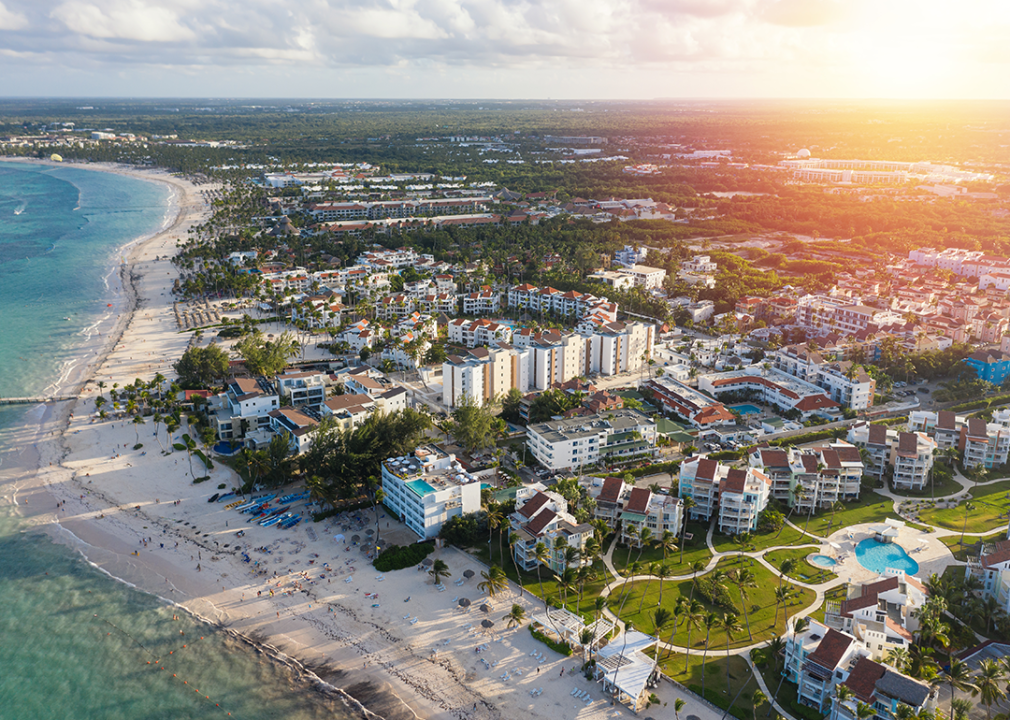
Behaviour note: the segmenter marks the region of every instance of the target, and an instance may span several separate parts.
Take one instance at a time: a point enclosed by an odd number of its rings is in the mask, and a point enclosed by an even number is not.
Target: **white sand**
[[[579,657],[563,658],[532,638],[527,627],[507,631],[502,617],[517,600],[532,614],[543,606],[513,587],[497,599],[489,616],[477,610],[483,597],[476,587],[482,567],[465,554],[452,549],[436,551],[452,570],[444,592],[437,592],[427,574],[411,569],[386,574],[381,582],[358,550],[332,540],[340,521],[305,522],[287,531],[250,524],[250,517],[205,501],[220,485],[238,485],[234,472],[216,463],[207,483],[192,485],[186,453],[162,454],[151,420],[139,428],[121,420],[96,420],[93,415],[97,386],[91,381],[79,401],[38,413],[38,424],[21,429],[25,465],[36,451],[41,473],[20,476],[3,491],[59,539],[80,549],[92,562],[113,575],[243,634],[259,633],[289,655],[310,661],[325,661],[345,672],[339,682],[385,718],[595,718],[631,712],[605,702],[599,685],[567,671],[581,664]],[[110,385],[172,374],[171,365],[184,351],[191,335],[177,332],[169,291],[178,273],[170,262],[153,258],[174,254],[176,240],[208,215],[196,187],[164,174],[143,172],[138,176],[173,183],[181,192],[177,222],[165,232],[133,248],[129,260],[135,274],[139,309],[119,319],[123,335],[92,375]],[[404,543],[412,537],[398,522],[383,520],[382,533]],[[464,628],[487,617],[496,622],[493,636]],[[576,686],[597,700],[589,709],[569,695]],[[453,584],[468,567],[478,575],[460,588]],[[469,613],[457,609],[456,597],[469,597],[474,604]],[[241,559],[241,551],[262,562],[259,569]],[[541,665],[529,652],[540,651],[548,658]],[[490,640],[487,650],[477,655],[474,647]],[[170,447],[162,425],[159,441]],[[144,449],[133,451],[138,434]],[[544,690],[537,698],[528,693],[537,687]],[[118,168],[100,167],[104,170],[135,174]],[[659,694],[672,701],[668,687]],[[486,669],[481,659],[498,664]],[[270,554],[254,550],[268,545]]]

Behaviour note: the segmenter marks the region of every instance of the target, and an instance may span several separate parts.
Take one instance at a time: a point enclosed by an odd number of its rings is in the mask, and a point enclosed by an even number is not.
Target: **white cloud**
[[[0,30],[21,30],[28,26],[28,18],[23,14],[9,10],[1,1],[0,4]]]
[[[134,0],[103,3],[104,8],[78,0],[71,0],[58,6],[50,13],[50,17],[63,23],[68,30],[92,37],[145,42],[173,42],[193,39],[195,35],[190,29],[181,24],[175,12],[167,8]]]

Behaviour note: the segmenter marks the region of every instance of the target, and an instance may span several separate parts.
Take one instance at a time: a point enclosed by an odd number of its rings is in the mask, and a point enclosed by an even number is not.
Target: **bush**
[[[198,477],[193,480],[193,484],[197,484],[205,482],[209,480],[210,480],[210,476],[201,476],[203,477]]]
[[[142,443],[138,443],[133,446],[133,450],[138,450],[142,449],[143,445]]]
[[[228,486],[224,483],[218,484],[217,489],[220,490],[224,489]]]
[[[837,437],[844,437],[847,430],[843,428],[839,430],[827,430],[815,431],[802,434],[787,438],[782,438],[770,441],[768,445],[772,446],[791,445],[789,444],[798,445],[830,438],[834,439],[837,433],[842,433]]]
[[[318,513],[314,513],[312,516],[314,522],[319,522],[334,516],[342,512],[370,508],[371,504],[368,500],[349,503],[345,505],[340,505]]]
[[[449,519],[443,526],[439,534],[440,538],[453,545],[463,548],[472,547],[483,541],[483,536],[476,518],[472,515],[455,516]]]
[[[652,464],[644,467],[632,469],[625,472],[635,477],[639,477],[666,472],[673,474],[679,471],[680,461],[671,461],[671,462]]]
[[[710,603],[724,608],[735,613],[739,612],[726,588],[715,583],[709,577],[703,577],[697,581],[697,588],[699,593]]]
[[[392,545],[381,553],[372,564],[376,569],[382,572],[397,570],[417,565],[434,550],[434,544],[429,542],[422,542],[407,546]]]
[[[553,650],[567,657],[573,654],[572,648],[566,643],[556,642],[543,633],[535,629],[532,622],[529,626],[532,636],[549,647]]]
[[[194,454],[198,456],[202,461],[205,465],[208,470],[213,469],[213,464],[211,460],[204,454],[201,449],[194,450]]]

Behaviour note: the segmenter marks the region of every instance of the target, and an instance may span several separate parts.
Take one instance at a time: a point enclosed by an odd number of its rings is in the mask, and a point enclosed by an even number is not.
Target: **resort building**
[[[320,408],[321,417],[332,417],[341,430],[351,430],[359,426],[378,409],[378,405],[372,397],[365,393],[346,393],[342,395],[334,396],[326,400]]]
[[[272,436],[280,435],[286,438],[291,452],[296,455],[304,453],[311,445],[313,431],[319,426],[319,419],[295,408],[282,407],[269,413],[269,428],[271,435],[267,438],[263,438],[267,445]],[[250,432],[246,438],[246,445],[254,448],[264,444],[260,438],[256,437],[257,432]],[[264,433],[261,429],[258,433]]]
[[[796,633],[791,623],[785,638],[785,657],[783,673],[785,679],[797,685],[797,698],[800,703],[817,709],[820,713],[826,713],[830,706],[835,684],[844,680],[861,659],[867,657],[869,653],[849,634],[832,629],[816,621],[811,621],[805,630]]]
[[[250,431],[269,428],[270,422],[269,413],[279,408],[279,398],[265,381],[260,381],[250,378],[235,378],[227,383],[224,392],[209,399],[210,420],[220,440],[229,441],[241,439]]]
[[[287,399],[292,406],[301,405],[318,406],[323,403],[326,397],[326,390],[331,378],[327,373],[313,372],[290,372],[276,375],[276,387],[280,396]]]
[[[743,369],[698,376],[698,390],[706,391],[717,397],[722,393],[750,393],[758,401],[778,408],[783,412],[794,410],[805,418],[815,415],[827,415],[836,413],[841,404],[826,396],[823,390],[817,386],[773,368],[767,368],[762,365],[754,365]]]
[[[918,616],[928,597],[928,591],[919,580],[898,570],[887,569],[886,574],[874,581],[858,587],[849,585],[849,598],[841,602],[827,602],[825,608],[825,624],[829,627],[849,634],[859,641],[873,659],[882,661],[890,650],[897,648],[907,649],[914,643],[914,635],[919,625]]]
[[[541,482],[518,488],[516,496],[516,509],[510,517],[511,531],[519,535],[519,540],[512,545],[516,563],[526,571],[535,570],[538,564],[537,546],[542,543],[546,549],[545,564],[551,571],[560,574],[569,566],[577,568],[590,562],[584,551],[586,542],[594,533],[591,525],[587,523],[579,524],[567,509],[567,502],[558,494],[547,490]],[[572,564],[568,563],[568,548],[574,548],[576,558]]]
[[[902,432],[898,434],[897,442],[892,448],[892,462],[894,470],[892,479],[893,487],[899,490],[921,490],[926,487],[934,462],[934,453],[937,449],[937,442],[924,433],[920,432],[916,433]]]
[[[826,446],[813,448],[792,448],[784,449],[761,447],[754,449],[749,456],[749,466],[759,470],[769,479],[772,497],[785,503],[796,511],[809,513],[817,509],[830,507],[839,500],[858,500],[861,488],[860,483],[864,467],[858,448],[842,441],[837,441]]]
[[[999,350],[987,349],[977,351],[964,360],[965,364],[973,369],[979,379],[984,380],[998,386],[1010,375],[1010,357]]]
[[[530,370],[530,350],[503,345],[499,347],[480,347],[472,349],[464,355],[449,355],[442,367],[443,403],[450,408],[457,406],[465,396],[480,404],[490,402],[514,388],[525,394],[531,389]]]
[[[512,329],[510,325],[495,323],[485,319],[477,320],[470,320],[459,318],[449,322],[447,326],[447,333],[449,342],[465,345],[470,348],[482,345],[512,342]]]
[[[993,412],[993,420],[987,423],[982,418],[970,417],[960,428],[958,447],[962,454],[962,465],[967,468],[981,466],[992,468],[1006,464],[1010,447],[1010,409],[1002,408]]]
[[[770,359],[776,369],[819,387],[832,399],[844,407],[859,411],[873,406],[877,382],[859,366],[849,361],[827,362],[820,353],[808,349],[804,346],[796,345],[782,348],[774,353]]]
[[[733,425],[736,421],[734,415],[720,402],[679,381],[664,376],[650,379],[641,385],[653,392],[655,399],[665,412],[676,413],[695,427],[703,429],[725,425]]]
[[[602,478],[590,476],[582,482],[588,494],[595,502],[594,518],[601,519],[612,529],[620,528],[619,543],[631,543],[641,547],[641,534],[643,529],[648,528],[653,538],[658,540],[667,530],[679,537],[683,520],[683,506],[680,499],[653,492],[648,488],[639,488],[625,483],[621,478],[613,477]]]
[[[893,447],[897,444],[899,431],[884,425],[878,425],[867,423],[860,423],[851,427],[847,434],[847,441],[862,450],[866,451],[868,463],[865,469],[866,473],[878,478],[882,478],[892,462]]]
[[[650,680],[653,679],[656,665],[654,658],[649,655],[648,651],[658,652],[657,638],[632,630],[613,639],[596,653],[595,678],[603,684],[604,692],[626,705],[636,714],[648,701],[650,694]]]
[[[730,468],[720,486],[719,501],[718,528],[720,533],[731,535],[756,531],[759,513],[767,507],[770,491],[771,482],[761,471],[751,468],[745,470]]]
[[[585,365],[583,374],[597,374],[609,376],[625,372],[635,372],[645,367],[651,355],[655,339],[655,325],[638,322],[621,322],[595,323],[591,321],[585,321],[579,325],[579,331],[585,339]]]
[[[666,275],[666,270],[661,268],[657,268],[641,265],[632,265],[634,266],[618,268],[618,272],[629,276],[633,278],[636,286],[640,287],[645,290],[657,289],[662,288]]]
[[[967,424],[967,416],[957,416],[953,411],[944,411],[934,412],[918,410],[911,413],[909,417],[908,428],[910,432],[924,432],[935,440],[940,450],[958,446],[961,428]]]
[[[454,455],[446,453],[432,444],[417,448],[411,455],[389,458],[382,463],[381,482],[387,508],[422,539],[430,539],[437,536],[443,524],[451,518],[477,512],[481,505],[481,483],[477,477],[465,471]]]
[[[679,494],[682,499],[691,498],[695,504],[690,510],[690,519],[707,521],[716,516],[719,532],[726,534],[736,534],[756,530],[759,514],[767,507],[770,496],[771,479],[761,471],[754,468],[743,470],[729,467],[704,457],[696,457],[685,459],[681,466],[679,476]]]
[[[537,461],[550,470],[575,469],[594,466],[598,463],[610,464],[651,457],[655,452],[657,438],[656,423],[644,413],[633,409],[623,408],[589,416],[580,416],[534,424],[527,427],[527,445]]]
[[[1010,612],[1010,540],[1004,540],[992,542],[983,539],[980,548],[978,556],[969,558],[965,571],[965,578],[973,577],[982,582],[982,599],[993,598],[997,601],[999,608],[1005,612]]]
[[[868,705],[878,711],[870,720],[892,720],[896,715],[899,704],[908,705],[914,717],[924,710],[929,710],[935,702],[935,696],[929,684],[912,678],[884,665],[865,657],[858,660],[843,682],[853,693],[853,700],[843,704],[833,697],[831,707],[833,712],[837,709],[837,717],[852,720],[857,717],[857,701]]]

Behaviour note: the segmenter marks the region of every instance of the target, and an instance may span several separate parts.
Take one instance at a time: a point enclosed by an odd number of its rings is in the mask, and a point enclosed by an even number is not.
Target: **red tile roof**
[[[620,496],[624,483],[623,479],[610,477],[605,479],[599,495],[597,499],[598,502],[605,502],[616,503]]]
[[[871,702],[875,690],[876,682],[884,676],[885,667],[863,656],[856,664],[850,673],[848,679],[843,683],[862,701],[867,703]]]
[[[853,641],[853,638],[830,628],[813,652],[808,656],[808,660],[813,662],[830,671],[834,670]]]
[[[628,499],[623,509],[628,512],[642,514],[646,513],[652,493],[648,488],[636,488],[632,489]]]
[[[736,468],[731,468],[728,472],[726,478],[721,482],[720,487],[721,492],[743,493],[744,491],[747,475],[746,471]]]
[[[531,498],[518,510],[519,514],[527,518],[530,518],[538,512],[551,499],[547,495],[541,492],[536,492],[538,493]]]
[[[558,516],[553,510],[546,509],[535,516],[526,526],[527,531],[535,535],[539,535],[549,523]]]

